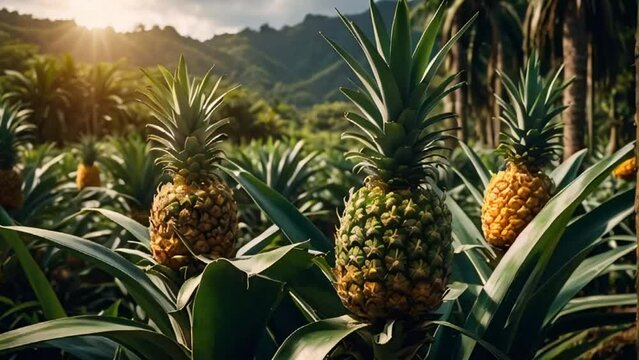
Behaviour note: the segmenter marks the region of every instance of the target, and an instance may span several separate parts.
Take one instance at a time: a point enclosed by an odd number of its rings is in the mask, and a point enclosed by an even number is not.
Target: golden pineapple
[[[623,162],[619,165],[613,170],[613,175],[618,178],[628,181],[632,181],[636,180],[637,170],[636,162],[636,158],[633,157]]]
[[[20,208],[23,203],[22,185],[23,181],[20,171],[16,167],[18,152],[26,143],[30,135],[35,127],[26,121],[30,113],[29,110],[21,109],[19,105],[12,105],[7,102],[2,102],[0,105],[0,205],[8,210],[12,210]]]
[[[101,187],[100,170],[96,163],[99,150],[96,138],[90,135],[82,136],[78,149],[81,156],[81,160],[77,167],[76,178],[76,185],[78,190],[81,190],[87,187]]]
[[[209,71],[201,80],[190,81],[184,58],[180,57],[176,71],[173,75],[163,67],[159,67],[164,79],[160,81],[145,73],[153,85],[144,91],[146,104],[159,123],[148,125],[152,133],[148,139],[153,145],[152,150],[159,154],[157,161],[171,177],[172,181],[162,185],[153,199],[150,217],[150,232],[153,255],[158,262],[175,269],[196,264],[190,252],[210,258],[231,257],[235,254],[238,231],[238,210],[229,187],[215,172],[224,155],[220,145],[225,135],[218,130],[226,121],[213,119],[214,112],[221,103],[226,93],[218,97],[213,96],[220,83],[219,79],[211,90],[212,78]]]
[[[502,110],[503,130],[501,136],[502,140],[497,151],[504,155],[506,162],[506,169],[499,172],[492,177],[486,189],[481,215],[482,227],[486,239],[491,245],[499,247],[510,247],[521,232],[539,212],[552,196],[554,186],[552,179],[543,172],[543,168],[556,158],[561,148],[558,138],[562,135],[561,123],[554,119],[566,108],[554,106],[567,84],[558,81],[561,70],[555,73],[553,78],[544,78],[540,75],[539,60],[534,53],[528,61],[525,69],[521,74],[521,78],[518,88],[507,75],[499,73],[510,102],[497,97]]]
[[[363,146],[361,150],[347,153],[347,157],[356,161],[356,170],[364,170],[368,174],[364,186],[352,192],[346,204],[335,239],[336,264],[334,270],[338,294],[345,306],[358,318],[374,323],[395,319],[421,320],[441,305],[451,269],[453,254],[452,243],[451,214],[444,202],[444,195],[438,193],[432,184],[437,180],[439,166],[443,165],[449,152],[442,144],[451,128],[434,128],[454,118],[454,113],[431,114],[445,96],[462,85],[451,85],[456,76],[447,77],[438,87],[431,84],[444,57],[467,26],[439,51],[434,48],[434,40],[440,29],[443,10],[439,9],[414,50],[411,41],[411,26],[407,1],[402,0],[397,3],[393,24],[393,37],[383,36],[387,32],[374,1],[370,2],[375,41],[368,40],[357,25],[342,16],[342,20],[364,52],[370,53],[366,66],[355,63],[355,59],[333,41],[327,40],[354,71],[363,84],[362,88],[341,90],[360,111],[346,114],[346,118],[357,130],[345,133],[342,137],[356,140]],[[359,71],[369,67],[376,76]]]

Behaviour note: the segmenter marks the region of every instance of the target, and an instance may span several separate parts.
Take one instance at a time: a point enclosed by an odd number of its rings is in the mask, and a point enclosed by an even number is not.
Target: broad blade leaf
[[[80,316],[75,317],[52,320],[24,327],[0,334],[0,351],[5,353],[12,350],[54,340],[65,339],[81,336],[104,336],[122,345],[142,358],[147,359],[188,360],[188,355],[180,346],[171,339],[141,324],[125,319],[94,316]]]
[[[357,321],[346,315],[336,318],[321,320],[305,326],[299,329],[289,336],[278,350],[272,360],[306,359],[307,360],[321,360],[325,359],[332,349],[341,341],[356,330],[364,328],[369,325]]]
[[[267,322],[283,295],[285,284],[259,275],[250,276],[225,259],[220,259],[209,263],[206,267],[194,300],[193,319],[193,360],[233,359],[250,359],[254,357],[261,339],[265,333]]]

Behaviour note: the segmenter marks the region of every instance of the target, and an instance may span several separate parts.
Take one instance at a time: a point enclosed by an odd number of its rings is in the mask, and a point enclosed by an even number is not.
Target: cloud
[[[277,28],[286,25],[292,25],[302,21],[306,14],[314,14],[335,15],[335,7],[346,14],[364,11],[368,6],[368,0],[183,0],[0,0],[0,6],[39,17],[57,19],[73,19],[81,25],[89,27],[100,27],[111,26],[118,31],[130,31],[138,24],[168,26],[174,26],[180,33],[204,40],[221,33],[235,32],[247,27],[256,28],[265,23]]]

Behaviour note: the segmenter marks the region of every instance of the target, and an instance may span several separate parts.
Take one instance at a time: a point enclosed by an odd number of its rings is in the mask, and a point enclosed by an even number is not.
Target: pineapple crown
[[[360,150],[347,153],[347,158],[357,160],[356,171],[363,170],[379,178],[394,187],[416,187],[426,182],[428,178],[436,180],[439,174],[437,167],[446,165],[450,149],[444,145],[443,140],[455,138],[447,133],[453,129],[444,122],[455,117],[453,113],[431,114],[443,98],[463,85],[460,81],[454,84],[457,74],[447,77],[437,85],[432,84],[450,49],[475,19],[476,15],[442,46],[438,49],[435,44],[441,28],[444,10],[441,4],[413,48],[411,37],[412,29],[407,0],[401,0],[397,2],[390,35],[375,4],[370,0],[370,12],[375,40],[369,40],[358,26],[339,13],[340,17],[360,47],[367,62],[362,64],[332,40],[326,39],[357,77],[361,86],[339,89],[357,108],[359,113],[346,113],[345,118],[357,128],[343,134],[343,138],[353,139],[363,146]]]
[[[31,110],[23,109],[18,103],[12,104],[4,99],[0,101],[0,170],[8,170],[13,168],[17,161],[17,154],[20,149],[25,146],[32,136],[35,126],[28,122],[27,119],[31,114]]]
[[[87,166],[93,166],[97,159],[100,148],[97,143],[97,139],[94,135],[86,134],[81,136],[79,143],[77,147],[77,151],[81,158],[81,163]]]
[[[529,58],[525,67],[520,73],[518,86],[505,74],[499,72],[500,79],[508,96],[509,102],[496,95],[497,100],[502,111],[500,117],[501,122],[505,125],[501,135],[501,142],[497,150],[509,161],[518,164],[522,164],[536,168],[543,167],[559,156],[562,148],[559,139],[562,133],[562,122],[554,120],[567,106],[556,105],[564,89],[569,85],[570,81],[564,82],[560,80],[563,66],[558,69],[552,76],[543,77],[540,72],[540,60],[534,51]]]
[[[147,138],[153,145],[151,150],[159,154],[156,162],[173,176],[180,176],[188,182],[200,182],[216,177],[214,170],[225,155],[220,146],[227,134],[218,131],[222,126],[228,123],[228,120],[213,120],[213,113],[219,107],[228,91],[219,96],[214,96],[222,79],[218,79],[211,90],[212,80],[212,67],[202,78],[191,81],[184,58],[180,56],[176,70],[173,75],[163,66],[158,67],[162,77],[159,81],[142,69],[152,85],[142,91],[144,104],[151,109],[151,114],[159,123],[147,125],[152,133]]]

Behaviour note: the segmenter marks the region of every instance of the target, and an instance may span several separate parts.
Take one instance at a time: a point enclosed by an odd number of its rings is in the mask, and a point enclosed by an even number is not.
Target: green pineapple
[[[150,239],[154,258],[160,263],[175,269],[193,264],[194,260],[189,252],[189,248],[196,254],[211,258],[230,257],[235,254],[238,230],[238,210],[230,188],[215,172],[224,155],[220,146],[225,135],[218,130],[228,121],[214,119],[213,115],[227,93],[214,97],[221,80],[211,89],[212,79],[210,71],[200,80],[191,81],[183,57],[180,57],[175,73],[171,74],[165,67],[158,67],[163,77],[159,81],[145,72],[152,85],[144,91],[145,103],[151,110],[153,117],[159,122],[149,125],[152,134],[147,137],[153,146],[151,150],[159,154],[157,161],[171,177],[171,181],[162,185],[154,197],[150,214]],[[182,241],[188,244],[187,248]]]
[[[454,84],[455,74],[436,85],[433,81],[451,46],[467,28],[468,24],[439,50],[434,45],[442,23],[443,8],[439,8],[413,50],[411,38],[412,29],[407,1],[401,0],[397,4],[390,35],[373,1],[369,3],[375,37],[374,41],[368,40],[357,25],[339,14],[365,55],[367,63],[361,64],[331,40],[327,40],[354,72],[363,87],[341,90],[358,109],[359,113],[347,113],[346,118],[357,130],[344,133],[342,137],[356,140],[363,146],[361,150],[348,153],[348,157],[356,162],[355,170],[364,170],[368,174],[363,187],[351,192],[336,235],[336,262],[335,271],[338,293],[345,306],[359,318],[372,322],[390,319],[421,319],[441,305],[451,268],[453,250],[451,244],[451,215],[444,201],[431,184],[438,179],[438,167],[445,165],[448,149],[442,144],[451,128],[445,125],[456,116],[451,113],[431,114],[443,98],[462,85]]]
[[[33,131],[35,130],[35,126],[27,122],[27,118],[30,116],[31,110],[22,109],[18,104],[12,104],[5,101],[0,102],[0,206],[10,210],[17,209],[21,207],[24,200],[21,188],[23,181],[21,173],[16,167],[19,150],[24,147]]]

